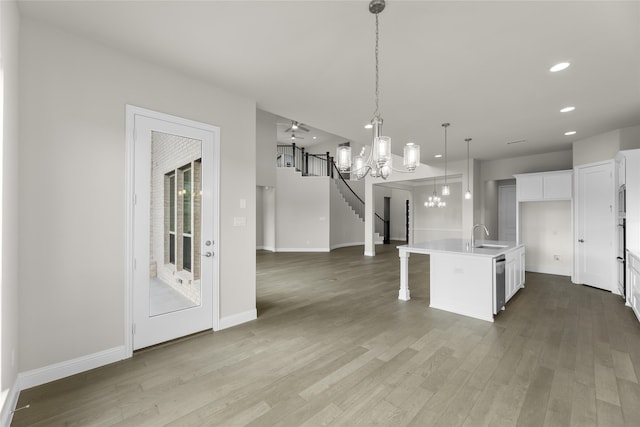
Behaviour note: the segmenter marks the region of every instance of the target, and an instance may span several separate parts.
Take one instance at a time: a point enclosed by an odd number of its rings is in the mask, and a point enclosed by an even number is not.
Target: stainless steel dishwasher
[[[495,295],[496,301],[494,312],[496,315],[505,305],[505,270],[506,260],[504,255],[495,258]]]

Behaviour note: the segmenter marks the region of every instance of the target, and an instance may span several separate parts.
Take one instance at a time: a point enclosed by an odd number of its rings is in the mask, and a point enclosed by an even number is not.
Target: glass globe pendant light
[[[447,129],[450,125],[450,123],[444,123],[443,122],[442,127],[444,127],[444,159],[445,163],[444,172],[444,184],[442,188],[442,196],[449,196],[450,194],[450,188],[448,184],[447,183],[447,164],[448,160],[447,155]]]

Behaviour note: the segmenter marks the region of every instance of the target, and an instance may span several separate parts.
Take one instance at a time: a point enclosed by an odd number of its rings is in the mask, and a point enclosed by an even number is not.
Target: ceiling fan
[[[299,131],[308,132],[311,130],[308,128],[303,124],[293,120],[292,119],[290,127],[283,132],[290,132]],[[287,124],[282,124],[285,125]]]
[[[291,141],[294,141],[298,139],[303,139],[305,138],[297,135],[296,135],[294,131],[291,131]]]

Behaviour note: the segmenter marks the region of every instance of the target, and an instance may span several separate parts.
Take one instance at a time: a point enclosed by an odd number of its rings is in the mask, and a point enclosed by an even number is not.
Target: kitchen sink
[[[478,244],[480,245],[476,245],[475,248],[482,249],[501,249],[509,247],[507,246],[509,245],[491,244]]]

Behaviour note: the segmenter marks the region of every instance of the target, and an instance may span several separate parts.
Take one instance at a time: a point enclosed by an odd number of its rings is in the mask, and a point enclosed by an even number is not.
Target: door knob
[[[579,239],[578,242],[583,243],[584,243],[584,240],[583,239]]]
[[[203,253],[202,256],[207,257],[211,257],[213,256],[213,252],[208,251],[208,252]]]

